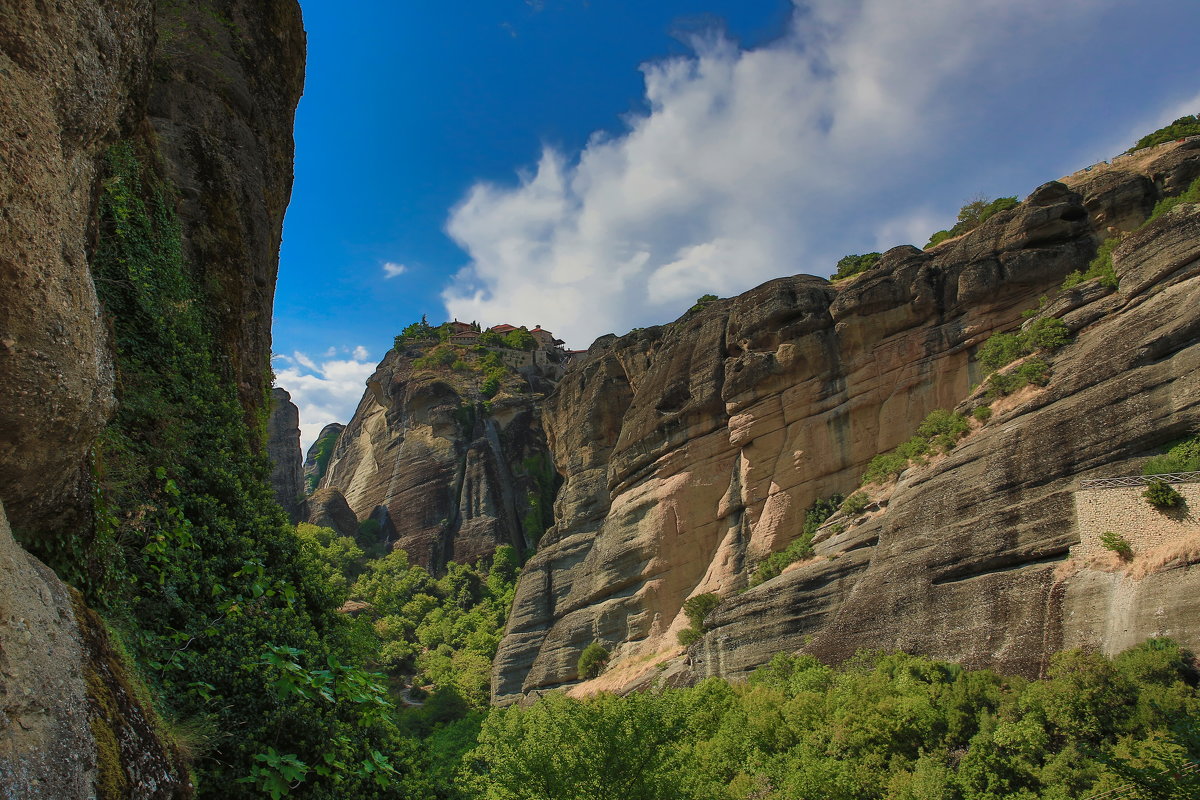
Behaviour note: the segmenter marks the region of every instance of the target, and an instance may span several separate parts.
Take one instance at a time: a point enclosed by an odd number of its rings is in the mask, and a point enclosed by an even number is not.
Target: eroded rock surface
[[[206,292],[220,349],[214,355],[238,389],[248,421],[257,419],[269,380],[270,314],[282,219],[291,185],[292,117],[302,84],[304,52],[299,6],[293,2],[152,3],[147,0],[67,0],[51,3],[16,0],[0,7],[0,286],[0,497],[22,544],[62,553],[91,537],[93,498],[89,484],[94,443],[114,410],[111,344],[89,270],[104,153],[122,139],[149,155],[177,192],[184,246]],[[138,696],[98,620],[49,571],[15,544],[5,522],[0,539],[0,796],[7,798],[188,797],[185,769]]]
[[[274,387],[271,393],[271,408],[267,425],[267,452],[272,464],[271,482],[276,499],[294,524],[303,517],[304,495],[304,479],[300,448],[299,410],[291,401],[290,394],[282,388]]]
[[[971,354],[990,334],[1020,325],[1022,313],[1092,258],[1101,237],[1138,226],[1163,191],[1177,192],[1200,173],[1200,140],[1166,146],[1040,187],[1018,208],[998,214],[975,231],[925,252],[904,245],[886,253],[875,270],[837,286],[809,275],[778,279],[669,325],[598,342],[547,400],[544,425],[563,483],[552,528],[520,579],[514,609],[494,667],[493,694],[501,702],[574,681],[578,652],[594,639],[614,650],[614,664],[668,650],[686,621],[680,611],[686,597],[710,591],[727,598],[707,620],[711,631],[689,651],[694,675],[740,675],[780,651],[801,649],[835,661],[861,647],[905,649],[1031,675],[1084,624],[1054,572],[1076,540],[1069,489],[1080,474],[1125,469],[1121,462],[1180,435],[1196,422],[1197,241],[1189,216],[1171,216],[1129,236],[1117,252],[1121,289],[1113,294],[1090,283],[1053,300],[1054,310],[1081,338],[1054,360],[1051,386],[1002,411],[940,464],[905,473],[885,510],[817,546],[818,559],[740,595],[754,564],[798,536],[806,509],[818,498],[854,490],[869,459],[909,438],[929,411],[959,405],[983,375]]]
[[[361,521],[386,509],[396,547],[406,550],[412,562],[440,571],[449,560],[468,564],[491,555],[499,544],[525,548],[542,529],[542,510],[554,495],[546,489],[553,476],[539,419],[539,394],[500,394],[485,405],[451,383],[452,375],[414,368],[412,358],[390,350],[367,383],[367,389],[349,425],[340,434],[320,486],[338,489]]]

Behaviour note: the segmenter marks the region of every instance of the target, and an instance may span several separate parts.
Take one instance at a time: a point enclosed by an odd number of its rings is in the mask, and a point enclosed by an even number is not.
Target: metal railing
[[[1200,472],[1182,472],[1151,475],[1127,476],[1107,478],[1085,479],[1081,481],[1080,488],[1086,489],[1116,488],[1148,485],[1152,481],[1161,481],[1167,483],[1179,483],[1200,482]]]

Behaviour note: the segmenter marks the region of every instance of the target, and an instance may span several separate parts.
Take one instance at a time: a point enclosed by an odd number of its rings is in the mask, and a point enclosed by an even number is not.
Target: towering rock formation
[[[51,571],[20,548],[63,556],[90,539],[94,500],[90,484],[95,440],[115,409],[110,332],[88,269],[97,231],[98,178],[106,149],[122,138],[155,155],[155,167],[180,195],[181,240],[214,319],[220,359],[238,389],[247,421],[258,418],[268,378],[271,306],[282,218],[291,186],[291,122],[303,79],[304,35],[296,3],[233,0],[157,4],[144,0],[67,0],[50,4],[17,0],[0,9],[0,280],[0,501],[17,539],[0,513],[0,795],[9,798],[188,796],[187,771],[138,697],[98,618]]]
[[[318,436],[307,452],[303,466],[303,477],[305,492],[310,494],[318,488],[324,475],[328,462],[338,438],[346,426],[335,422],[324,426]]]
[[[512,545],[520,550],[532,545],[547,523],[555,482],[539,419],[541,394],[530,391],[527,381],[511,373],[502,392],[487,402],[479,397],[476,378],[450,369],[415,365],[422,352],[419,348],[405,353],[389,351],[367,383],[367,390],[347,428],[339,435],[320,486],[340,490],[359,520],[377,518],[393,527],[396,547],[406,550],[412,562],[439,570],[448,562],[470,563],[490,555],[498,545]]]
[[[271,390],[271,408],[267,426],[267,452],[272,464],[271,482],[275,492],[276,499],[294,524],[303,517],[304,495],[304,486],[300,447],[299,410],[291,401],[290,394],[283,389],[276,387]]]
[[[1200,645],[1194,597],[1200,596],[1200,573],[1183,558],[1138,583],[1086,577],[1094,567],[1070,561],[1071,547],[1087,535],[1075,525],[1071,491],[1080,475],[1126,472],[1134,459],[1200,423],[1196,378],[1200,347],[1200,248],[1195,210],[1170,215],[1127,237],[1114,257],[1121,285],[1115,293],[1091,283],[1058,295],[1041,313],[1061,317],[1079,338],[1053,361],[1050,386],[996,403],[995,418],[944,459],[907,471],[864,518],[831,520],[817,536],[817,559],[739,595],[756,563],[795,539],[814,500],[855,489],[869,459],[908,439],[929,411],[959,405],[983,376],[971,354],[992,333],[1011,329],[1073,270],[1085,268],[1103,237],[1139,226],[1159,196],[1180,193],[1200,172],[1200,139],[1139,153],[1041,187],[1016,209],[1002,212],[971,233],[925,252],[904,245],[886,253],[876,269],[837,286],[808,275],[779,279],[667,325],[597,342],[546,401],[543,423],[564,486],[555,505],[555,522],[521,576],[513,612],[494,667],[493,693],[500,702],[574,681],[580,649],[597,639],[613,651],[613,670],[633,686],[660,660],[676,655],[684,599],[711,591],[725,599],[707,619],[708,632],[681,660],[688,675],[740,675],[780,650],[804,650],[829,659],[843,659],[858,648],[901,648],[1002,670],[1038,674],[1051,651],[1083,641],[1111,645],[1163,631]],[[1108,602],[1118,594],[1130,601],[1115,636]]]

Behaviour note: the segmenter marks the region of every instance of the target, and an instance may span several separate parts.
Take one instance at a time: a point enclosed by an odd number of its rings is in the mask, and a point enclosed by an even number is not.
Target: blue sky
[[[777,0],[492,0],[474,3],[301,0],[309,39],[307,82],[296,125],[296,180],[284,230],[274,327],[277,380],[300,406],[305,447],[327,421],[346,422],[363,391],[363,383],[403,325],[422,316],[546,326],[580,349],[598,335],[673,320],[702,293],[736,294],[773,277],[801,272],[828,276],[839,256],[925,241],[929,233],[952,223],[958,206],[975,195],[1027,195],[1036,185],[1121,152],[1141,133],[1200,108],[1200,67],[1192,56],[1200,6],[1191,0],[975,0],[818,0],[794,3]]]

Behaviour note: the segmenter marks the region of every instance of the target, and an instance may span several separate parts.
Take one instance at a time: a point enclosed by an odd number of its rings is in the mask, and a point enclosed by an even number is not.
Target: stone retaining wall
[[[1099,489],[1083,489],[1076,491],[1074,498],[1080,543],[1072,548],[1072,556],[1086,560],[1107,553],[1100,541],[1100,536],[1107,531],[1115,532],[1127,540],[1135,552],[1151,549],[1188,535],[1200,533],[1200,483],[1172,484],[1185,497],[1185,504],[1175,509],[1160,510],[1150,505],[1143,497],[1145,486]]]

